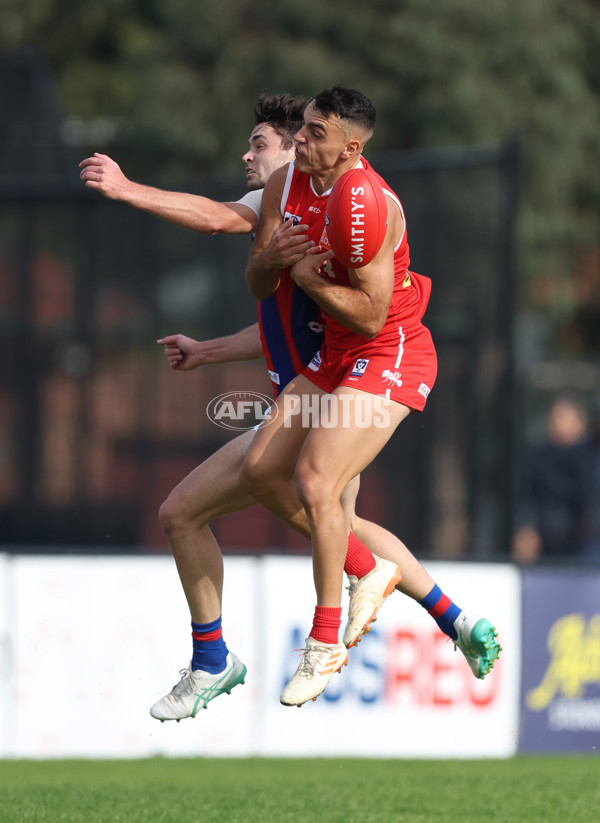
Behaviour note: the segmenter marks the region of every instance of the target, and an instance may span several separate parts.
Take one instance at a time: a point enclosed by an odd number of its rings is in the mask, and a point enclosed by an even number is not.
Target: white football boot
[[[244,684],[247,670],[245,665],[231,652],[227,656],[225,669],[221,672],[214,674],[199,670],[193,672],[190,664],[187,669],[180,670],[181,679],[173,688],[170,693],[159,700],[150,709],[151,716],[163,722],[167,720],[179,720],[189,717],[194,718],[199,710],[206,707],[209,702],[223,693],[230,694],[232,689],[239,684]]]
[[[282,692],[280,702],[287,706],[300,706],[309,700],[316,700],[317,696],[323,692],[334,673],[339,671],[348,662],[348,653],[343,643],[333,644],[323,644],[310,636],[305,640],[306,645],[298,668]]]
[[[458,636],[454,644],[464,655],[475,677],[483,680],[492,668],[502,648],[496,639],[497,631],[490,621],[484,618],[468,615],[462,611],[456,619],[453,624]]]
[[[367,634],[376,618],[377,612],[385,600],[393,591],[402,578],[400,568],[391,561],[385,560],[374,555],[376,566],[366,575],[361,579],[349,574],[349,593],[350,599],[348,611],[348,620],[344,632],[343,639],[344,645],[348,648],[352,647],[358,643],[363,635]]]

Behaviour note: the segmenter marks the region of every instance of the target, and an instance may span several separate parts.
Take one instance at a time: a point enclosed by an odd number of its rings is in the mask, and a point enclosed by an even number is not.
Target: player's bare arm
[[[170,335],[158,340],[157,343],[164,346],[164,353],[172,369],[181,371],[195,369],[199,366],[260,359],[262,355],[262,348],[258,323],[231,335],[204,341],[198,341],[181,334]]]
[[[359,269],[348,269],[352,288],[338,284],[328,276],[327,263],[333,256],[333,252],[309,253],[291,268],[291,276],[321,307],[328,314],[349,329],[371,340],[381,331],[387,316],[394,286],[394,248],[403,230],[403,221],[398,208],[390,209],[389,225],[381,249],[370,263]]]
[[[255,238],[246,269],[246,278],[251,294],[258,299],[264,299],[272,295],[278,288],[281,270],[296,263],[315,243],[306,237],[307,225],[294,225],[292,220],[283,221],[280,206],[287,170],[287,166],[273,173],[266,184],[262,198],[261,215]]]
[[[128,179],[123,173],[116,162],[106,155],[96,153],[91,157],[87,158],[80,163],[80,178],[88,188],[96,190],[109,199],[121,201],[182,228],[205,234],[248,234],[255,230],[258,221],[256,213],[249,207],[243,204],[234,202],[221,203],[199,195],[167,191],[137,183]]]

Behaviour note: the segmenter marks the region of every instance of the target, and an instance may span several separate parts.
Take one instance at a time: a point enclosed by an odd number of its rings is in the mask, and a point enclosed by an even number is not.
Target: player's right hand
[[[164,346],[164,352],[171,368],[175,370],[185,370],[194,369],[198,365],[194,358],[194,355],[198,346],[198,341],[181,334],[176,334],[167,336],[158,340],[157,343]]]
[[[308,239],[307,233],[308,225],[304,224],[294,225],[291,217],[274,231],[270,242],[265,252],[268,256],[269,261],[275,268],[284,268],[292,265],[302,258],[308,250],[315,246],[314,241]]]
[[[121,199],[124,195],[131,183],[125,176],[116,162],[106,155],[96,153],[91,157],[85,159],[79,164],[80,172],[80,179],[85,182],[86,187],[97,190],[107,198],[117,200]]]

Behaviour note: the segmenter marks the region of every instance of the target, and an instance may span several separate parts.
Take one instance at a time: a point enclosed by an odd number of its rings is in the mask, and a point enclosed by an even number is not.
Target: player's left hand
[[[327,262],[334,257],[334,253],[330,250],[325,250],[320,246],[315,246],[308,251],[302,258],[291,267],[290,274],[293,280],[300,286],[302,286],[310,281],[326,272]]]
[[[264,251],[265,260],[270,267],[280,269],[293,265],[309,250],[315,246],[314,241],[310,240],[306,233],[309,225],[303,224],[295,224],[291,218],[278,227],[274,232],[268,245]]]
[[[85,159],[79,164],[81,180],[85,183],[86,187],[95,189],[109,199],[118,200],[123,199],[132,186],[131,181],[125,176],[116,162],[106,155],[94,152],[94,155]]]

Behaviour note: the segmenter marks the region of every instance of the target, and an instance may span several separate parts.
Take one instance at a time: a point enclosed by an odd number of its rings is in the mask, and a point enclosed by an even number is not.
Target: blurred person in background
[[[585,556],[589,559],[594,561],[600,564],[600,393],[597,394],[591,415],[590,438],[592,449],[593,473],[593,492],[591,536],[591,540],[585,550]]]
[[[584,558],[593,553],[594,535],[599,499],[595,451],[588,433],[588,413],[580,401],[568,396],[561,396],[554,401],[549,411],[546,423],[547,433],[545,439],[533,447],[526,456],[522,470],[517,509],[517,524],[512,543],[512,559],[519,563],[530,564],[541,558]]]

